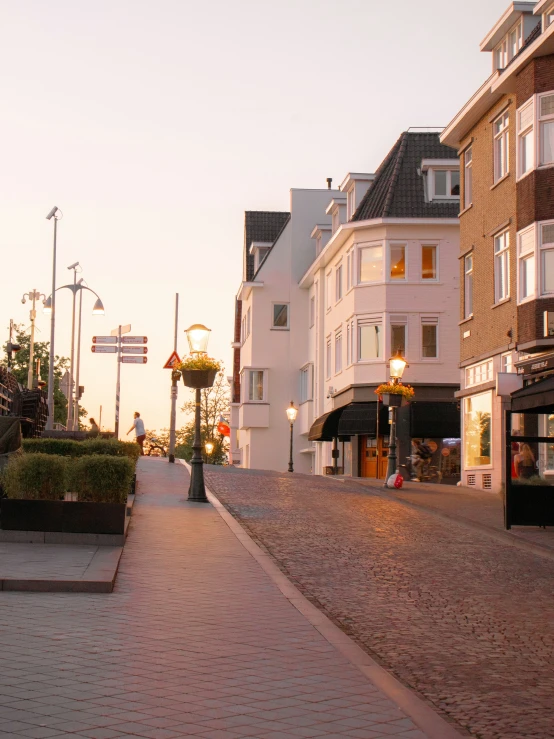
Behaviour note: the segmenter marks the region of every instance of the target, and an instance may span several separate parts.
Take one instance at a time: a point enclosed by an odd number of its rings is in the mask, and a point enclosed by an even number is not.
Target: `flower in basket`
[[[414,398],[415,393],[414,389],[409,385],[404,385],[399,382],[395,384],[387,383],[381,384],[374,392],[380,397],[387,394],[392,395],[401,395],[408,401]]]
[[[215,371],[217,372],[221,370],[221,362],[204,354],[191,354],[181,362],[174,365],[174,369],[181,371],[198,370],[210,371]]]

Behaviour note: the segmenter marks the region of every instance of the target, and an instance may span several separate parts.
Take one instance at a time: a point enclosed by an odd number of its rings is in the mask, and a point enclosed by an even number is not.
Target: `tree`
[[[212,388],[208,388],[201,391],[200,421],[201,425],[201,441],[203,450],[207,442],[213,443],[213,450],[208,459],[210,464],[222,464],[226,461],[229,442],[227,437],[220,434],[217,430],[221,415],[228,415],[230,399],[229,386],[223,369],[218,373]],[[189,460],[192,456],[192,446],[194,438],[194,420],[190,420],[179,432],[179,440],[176,446],[176,456]],[[195,400],[191,399],[183,404],[181,410],[190,414],[194,417],[195,407]]]
[[[27,386],[28,371],[30,354],[30,335],[22,325],[15,325],[14,329],[17,342],[22,348],[14,355],[11,366],[12,371],[18,382],[22,385]],[[67,420],[67,409],[68,403],[67,399],[60,389],[60,385],[63,375],[69,366],[69,358],[56,355],[54,366],[54,422],[65,425]],[[41,359],[40,372],[42,380],[48,382],[49,362],[49,342],[34,342],[34,359]],[[84,418],[88,415],[85,409],[79,406],[79,419]],[[6,365],[6,344],[4,344],[4,353],[1,364]],[[48,387],[46,383],[45,387],[46,391]]]

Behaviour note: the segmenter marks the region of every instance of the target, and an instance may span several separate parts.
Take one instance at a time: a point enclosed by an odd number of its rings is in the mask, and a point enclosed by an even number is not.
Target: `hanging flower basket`
[[[401,395],[386,393],[382,395],[382,401],[385,406],[392,407],[401,407],[403,400],[403,396]]]
[[[414,391],[411,386],[400,383],[395,384],[389,383],[384,383],[375,390],[375,393],[380,396],[384,405],[390,407],[400,407],[405,402],[409,402],[414,396]]]
[[[221,368],[220,362],[204,355],[191,355],[182,362],[176,365],[174,369],[180,371],[185,386],[196,389],[203,389],[212,387],[218,372]]]

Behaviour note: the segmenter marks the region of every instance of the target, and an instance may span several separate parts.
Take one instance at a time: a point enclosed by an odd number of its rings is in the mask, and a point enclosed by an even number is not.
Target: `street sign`
[[[146,344],[148,341],[148,337],[144,336],[126,336],[121,339],[122,344]]]
[[[121,350],[123,354],[148,354],[148,348],[144,346],[123,346]]]
[[[168,369],[173,369],[176,363],[180,363],[181,360],[180,360],[179,356],[176,351],[173,351],[173,352],[165,364],[163,368]]]
[[[118,347],[116,346],[93,345],[90,350],[94,353],[115,353],[118,351]]]
[[[121,357],[121,362],[123,363],[146,364],[149,359],[145,356],[125,356],[125,355]]]
[[[122,326],[112,330],[111,335],[117,337],[119,334],[119,328],[121,328],[121,335],[126,334],[130,332],[131,330],[131,326],[129,323],[128,325]]]
[[[107,336],[93,336],[92,340],[93,344],[116,344],[117,342],[117,337]]]

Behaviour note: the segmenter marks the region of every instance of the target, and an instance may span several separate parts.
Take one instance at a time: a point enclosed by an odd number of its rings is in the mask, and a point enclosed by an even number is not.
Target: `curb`
[[[307,599],[290,581],[279,568],[271,555],[263,551],[252,539],[243,527],[227,510],[210,489],[206,487],[207,494],[209,501],[239,541],[270,578],[285,597],[331,645],[337,649],[351,664],[357,668],[380,690],[388,697],[427,735],[428,739],[462,739],[463,735],[458,732],[455,727],[440,716],[433,709],[376,662],[322,612],[311,603]],[[176,460],[183,464],[190,473],[190,466],[183,460]]]

